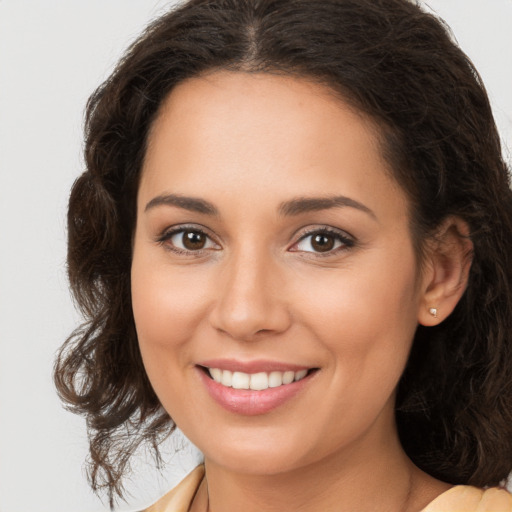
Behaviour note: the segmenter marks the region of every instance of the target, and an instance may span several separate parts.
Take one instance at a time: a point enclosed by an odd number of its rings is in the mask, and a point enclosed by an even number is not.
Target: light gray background
[[[83,421],[62,410],[54,392],[51,376],[54,353],[79,320],[70,300],[65,275],[65,209],[70,186],[81,170],[82,126],[83,109],[88,95],[106,77],[123,50],[148,22],[174,2],[154,0],[0,0],[0,512],[99,512],[107,509],[87,488],[82,467],[87,448]],[[450,24],[460,44],[474,61],[488,87],[501,133],[512,147],[512,0],[432,0],[427,3]],[[140,457],[136,462],[134,476],[128,485],[134,497],[122,510],[134,510],[148,504],[192,467],[198,455],[186,446],[161,479]],[[171,442],[166,451],[174,451]]]

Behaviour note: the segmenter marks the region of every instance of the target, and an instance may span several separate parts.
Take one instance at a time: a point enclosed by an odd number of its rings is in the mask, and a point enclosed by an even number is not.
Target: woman
[[[88,320],[64,345],[56,366],[55,378],[62,398],[89,421],[92,488],[108,490],[112,505],[131,453],[144,441],[156,446],[177,424],[204,454],[205,462],[150,510],[182,511],[281,510],[365,511],[512,510],[512,497],[502,489],[481,490],[502,483],[512,468],[511,282],[512,196],[487,96],[470,61],[452,42],[440,22],[406,0],[192,0],[152,24],[89,101],[86,131],[86,171],[73,186],[69,212],[69,272],[72,289]]]

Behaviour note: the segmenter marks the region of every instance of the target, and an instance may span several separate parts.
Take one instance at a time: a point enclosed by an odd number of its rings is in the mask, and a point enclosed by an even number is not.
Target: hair
[[[412,235],[420,255],[424,243],[449,215],[466,221],[474,248],[467,290],[451,315],[438,326],[417,328],[410,358],[397,390],[396,417],[401,443],[414,464],[435,477],[453,484],[497,485],[512,469],[512,255],[512,199],[507,168],[483,83],[469,59],[452,40],[449,31],[440,20],[406,0],[190,0],[153,22],[128,50],[108,79],[94,93],[87,104],[85,128],[85,172],[76,180],[70,195],[68,221],[68,273],[74,297],[86,320],[67,340],[58,354],[54,375],[58,393],[70,409],[86,417],[90,443],[89,477],[94,490],[107,489],[110,500],[123,494],[122,477],[129,469],[129,458],[142,442],[150,443],[158,457],[158,445],[175,427],[157,399],[142,365],[131,306],[130,271],[138,184],[150,129],[163,101],[176,84],[211,71],[226,70],[254,73],[281,73],[318,82],[339,94],[348,104],[375,122],[381,135],[383,153],[394,177],[409,196]]]

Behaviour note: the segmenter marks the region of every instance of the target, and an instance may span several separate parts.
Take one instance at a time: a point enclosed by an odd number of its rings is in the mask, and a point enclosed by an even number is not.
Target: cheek
[[[190,363],[190,341],[207,308],[205,304],[208,288],[203,275],[178,268],[171,269],[164,261],[156,259],[136,248],[133,256],[131,279],[133,313],[143,362],[150,380],[161,400],[165,402],[165,397],[161,395],[160,390],[170,389],[168,385],[172,380],[172,389],[180,385],[177,377],[180,371]]]
[[[193,402],[187,399],[192,391],[186,377],[191,367],[191,340],[204,313],[204,281],[194,278],[190,271],[185,277],[184,272],[175,269],[171,272],[165,265],[140,257],[135,251],[132,266],[132,304],[137,334],[144,367],[154,390],[164,408],[177,423],[181,418],[196,417]]]
[[[305,323],[314,327],[315,334],[329,352],[339,371],[337,375],[346,381],[344,385],[357,386],[362,393],[378,390],[389,394],[394,388],[405,366],[417,324],[418,296],[414,285],[416,276],[415,258],[412,250],[404,252],[396,251],[380,254],[376,257],[362,258],[358,263],[337,272],[329,272],[315,280],[315,286],[302,295],[305,299],[302,305],[302,310],[309,320]],[[295,290],[298,297],[301,291]]]
[[[316,323],[331,331],[342,332],[354,331],[362,333],[373,329],[385,332],[392,330],[400,331],[402,328],[409,332],[411,323],[416,324],[418,301],[414,288],[414,272],[409,272],[406,266],[401,272],[393,272],[388,268],[380,272],[378,268],[370,265],[363,271],[351,268],[335,273],[328,274],[315,279],[315,286],[305,282],[304,287],[307,291],[298,292],[302,298],[302,310],[311,312],[310,317],[319,319]],[[400,268],[399,262],[396,267]]]
[[[132,267],[131,279],[132,297],[132,305],[138,334],[141,341],[146,340],[156,344],[180,344],[196,323],[203,312],[207,289],[204,277],[201,273],[166,267],[165,263],[144,260],[143,255],[139,256],[135,251]]]

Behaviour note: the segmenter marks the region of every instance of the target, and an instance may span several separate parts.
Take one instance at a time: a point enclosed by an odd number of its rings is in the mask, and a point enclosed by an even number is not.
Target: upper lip
[[[279,371],[283,372],[288,371],[293,371],[308,370],[312,368],[311,366],[302,365],[270,360],[259,360],[243,361],[232,359],[212,359],[199,362],[197,365],[208,368],[217,368],[223,370],[228,370],[234,372],[241,372],[251,374],[262,372],[266,372]]]

